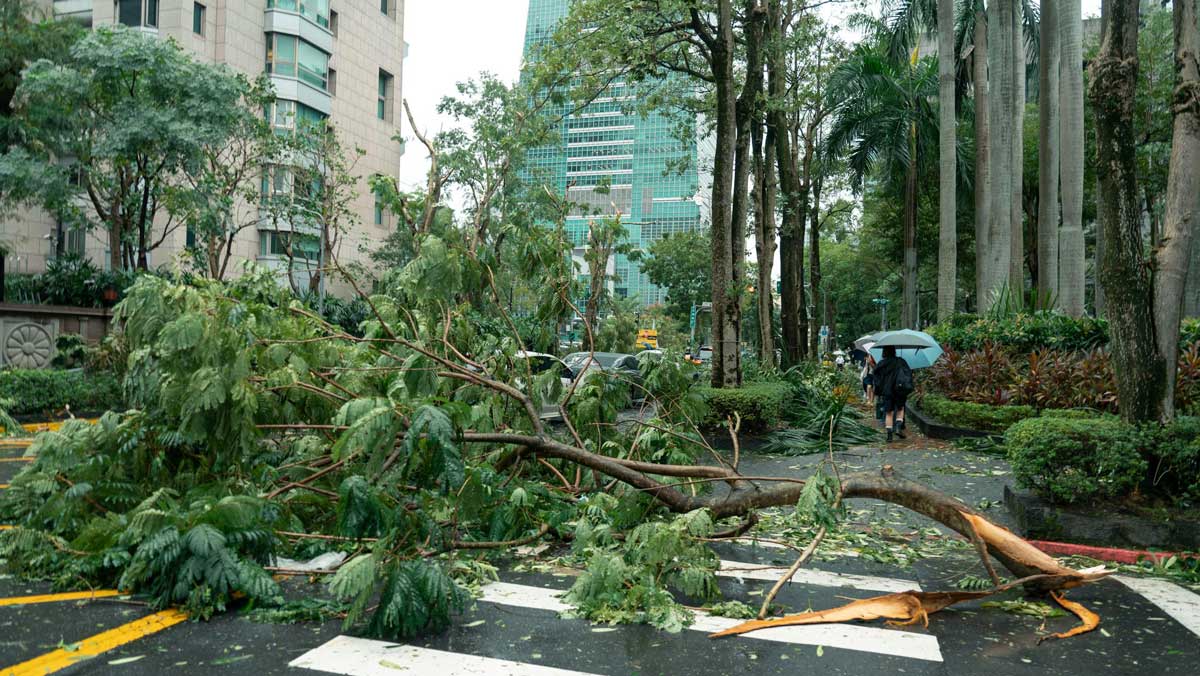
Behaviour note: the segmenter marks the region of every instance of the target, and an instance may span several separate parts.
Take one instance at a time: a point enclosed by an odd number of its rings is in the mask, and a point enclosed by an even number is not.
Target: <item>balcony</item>
[[[296,36],[323,51],[329,54],[333,54],[333,35],[331,31],[319,25],[298,12],[274,7],[268,7],[265,12],[265,22],[264,31]]]

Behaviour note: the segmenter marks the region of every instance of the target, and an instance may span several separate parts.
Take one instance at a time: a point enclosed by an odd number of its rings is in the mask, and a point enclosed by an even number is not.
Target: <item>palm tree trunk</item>
[[[1057,0],[1042,0],[1040,20],[1039,75],[1038,107],[1039,111],[1039,184],[1037,234],[1038,267],[1037,296],[1039,306],[1048,309],[1056,305],[1058,292],[1059,197],[1058,193],[1059,173],[1059,36]]]
[[[1101,188],[1097,197],[1100,232],[1105,241],[1100,273],[1106,287],[1114,371],[1121,416],[1128,422],[1147,422],[1158,418],[1165,387],[1165,369],[1155,334],[1153,280],[1142,240],[1133,113],[1137,76],[1138,0],[1106,0],[1103,6],[1104,16],[1100,52],[1090,64],[1090,97],[1095,113],[1097,136],[1097,165]]]
[[[909,162],[906,174],[903,225],[903,262],[902,275],[903,289],[901,321],[903,328],[917,328],[917,265],[916,228],[918,201],[918,182],[916,137],[914,129],[910,134]]]
[[[1026,55],[1023,25],[1023,0],[1012,0],[1012,23],[1013,63],[1012,68],[1014,97],[1013,102],[1012,151],[1012,190],[1010,196],[1010,213],[1011,227],[1008,283],[1011,292],[1018,300],[1024,296],[1025,258],[1023,216],[1024,166],[1023,162],[1024,120],[1026,93]]]
[[[1084,156],[1083,63],[1081,41],[1081,13],[1080,0],[1065,0],[1059,7],[1058,20],[1061,38],[1060,52],[1060,173],[1062,208],[1062,228],[1060,232],[1059,271],[1059,305],[1063,311],[1073,316],[1082,316],[1085,310],[1086,265],[1082,215],[1084,171]],[[1097,285],[1101,282],[1097,273]]]
[[[1200,216],[1200,152],[1200,67],[1196,61],[1200,51],[1200,28],[1198,24],[1198,0],[1173,0],[1176,77],[1176,94],[1165,212],[1162,227],[1162,238],[1156,250],[1154,315],[1156,323],[1158,350],[1165,366],[1163,398],[1159,406],[1161,420],[1166,423],[1174,419],[1174,399],[1180,318],[1191,253],[1194,227]]]
[[[991,135],[989,118],[987,16],[982,8],[976,11],[974,31],[974,45],[972,54],[973,84],[975,111],[974,127],[975,137],[975,173],[974,198],[975,224],[976,310],[982,309],[989,292],[989,260],[987,244],[990,233],[991,199],[992,186],[990,156]]]
[[[1014,188],[1013,152],[1012,148],[1014,115],[1012,107],[1015,94],[1013,72],[1012,7],[1014,0],[995,0],[989,7],[988,39],[991,49],[989,55],[989,84],[994,87],[990,97],[990,119],[995,152],[990,153],[992,182],[990,230],[986,245],[989,259],[986,295],[981,300],[983,310],[990,308],[996,292],[1009,282],[1012,232],[1012,192]]]
[[[820,198],[823,181],[822,176],[815,176],[810,187],[811,203],[808,210],[810,215],[809,234],[809,265],[810,291],[812,295],[814,322],[821,306],[819,297],[822,288],[821,283],[820,252]],[[815,355],[819,354],[819,333],[815,331],[810,331],[809,349],[811,354]]]
[[[956,161],[955,62],[953,49],[954,37],[954,0],[937,0],[939,87],[939,240],[938,263],[938,319],[944,320],[954,313],[957,286]]]

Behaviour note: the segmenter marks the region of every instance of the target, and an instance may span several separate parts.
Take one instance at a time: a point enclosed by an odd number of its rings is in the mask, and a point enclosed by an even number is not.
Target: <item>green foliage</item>
[[[740,415],[742,432],[751,434],[765,432],[779,426],[794,397],[792,387],[785,382],[765,382],[746,385],[741,388],[714,389],[706,387],[698,388],[699,395],[703,398],[708,410],[702,425],[711,428],[723,428],[728,420]]]
[[[947,350],[964,351],[980,350],[988,343],[1022,353],[1048,349],[1073,351],[1089,350],[1106,345],[1108,341],[1108,329],[1106,320],[1087,317],[1075,318],[1055,312],[1038,312],[1034,313],[1021,313],[997,319],[966,314],[959,314],[926,330]]]
[[[1006,405],[998,406],[968,402],[955,401],[934,395],[926,395],[920,399],[920,407],[935,419],[945,424],[968,429],[992,432],[1003,432],[1011,425],[1021,420],[1035,417],[1039,414],[1033,407],[1022,405]]]
[[[1147,433],[1153,446],[1149,454],[1150,462],[1149,490],[1179,504],[1190,506],[1200,505],[1200,417],[1180,416],[1171,425],[1150,427]]]
[[[837,371],[821,367],[791,368],[784,376],[794,389],[795,401],[783,414],[789,427],[770,434],[762,452],[796,455],[843,451],[851,446],[868,444],[878,439],[878,431],[869,422],[864,422],[862,413],[850,404],[850,398],[857,395],[857,390],[842,379]]]
[[[69,407],[73,413],[97,412],[121,408],[124,400],[120,383],[113,375],[104,373],[87,373],[75,370],[33,369],[10,369],[0,371],[0,398],[11,402],[8,412],[13,415],[54,416]]]
[[[135,278],[129,273],[104,271],[87,259],[74,255],[64,255],[48,259],[44,273],[33,275],[5,275],[5,295],[9,302],[84,307],[106,307],[113,304],[103,299],[104,292],[111,287],[120,297]]]
[[[1082,420],[1066,418],[1043,417],[1026,419],[1013,425],[1005,433],[1005,443],[1014,474],[1019,484],[1037,491],[1056,501],[1066,503],[1084,502],[1123,497],[1133,491],[1146,478],[1149,466],[1142,453],[1146,441],[1136,428],[1115,419]]]
[[[672,588],[689,598],[707,600],[720,595],[714,578],[718,563],[716,555],[697,538],[709,537],[714,530],[708,511],[700,510],[677,516],[670,521],[649,521],[636,526],[622,543],[611,538],[612,514],[617,506],[609,502],[609,511],[600,506],[588,509],[576,525],[576,541],[573,548],[587,560],[587,568],[564,598],[576,608],[579,615],[594,621],[611,623],[644,623],[676,633],[691,623],[692,614],[677,602],[671,593]]]
[[[667,290],[667,308],[672,317],[684,321],[689,319],[692,306],[697,306],[712,299],[711,278],[712,245],[708,234],[701,232],[682,232],[668,235],[657,240],[649,247],[648,256],[641,261],[641,269],[654,284]]]

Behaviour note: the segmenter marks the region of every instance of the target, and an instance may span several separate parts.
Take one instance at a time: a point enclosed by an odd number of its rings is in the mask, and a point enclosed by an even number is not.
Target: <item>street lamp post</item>
[[[886,298],[875,298],[871,301],[880,307],[881,315],[881,331],[887,330],[887,323],[886,308],[890,301]]]

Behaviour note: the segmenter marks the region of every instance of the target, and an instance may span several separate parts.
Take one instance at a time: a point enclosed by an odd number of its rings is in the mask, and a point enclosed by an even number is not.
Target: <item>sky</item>
[[[431,135],[451,125],[450,121],[437,116],[436,107],[442,97],[455,93],[456,83],[475,77],[482,71],[489,71],[507,81],[515,81],[519,74],[528,0],[406,0],[405,7],[405,39],[409,45],[409,52],[404,64],[402,95],[409,103],[419,128]],[[401,163],[400,182],[403,188],[423,187],[428,161],[424,148],[416,141],[406,119],[402,123],[403,135],[409,140]],[[1100,0],[1082,0],[1082,15],[1086,17],[1099,15]]]

